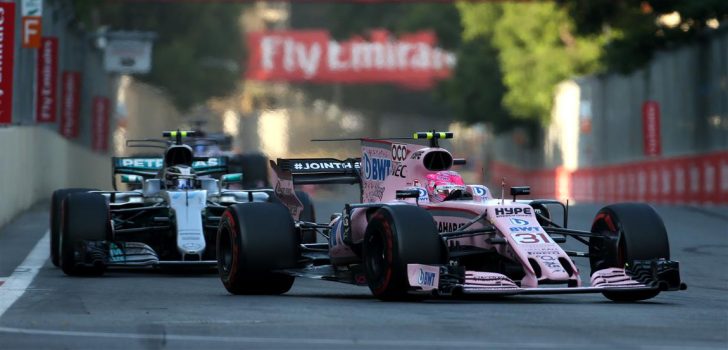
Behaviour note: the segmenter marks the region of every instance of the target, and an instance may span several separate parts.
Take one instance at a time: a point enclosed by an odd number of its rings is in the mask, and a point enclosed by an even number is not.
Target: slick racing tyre
[[[648,205],[640,203],[621,203],[607,206],[601,209],[597,214],[592,225],[591,231],[599,236],[590,238],[589,243],[589,254],[592,273],[599,270],[609,268],[622,268],[636,260],[643,260],[664,259],[669,260],[670,256],[668,238],[663,221],[653,208]],[[604,296],[613,301],[628,302],[644,300],[652,298],[659,294],[659,290],[639,291],[618,291],[603,292]]]
[[[297,197],[303,205],[303,211],[301,212],[300,219],[301,221],[310,222],[316,222],[315,212],[314,205],[310,197],[306,192],[300,191],[295,191]],[[301,240],[303,244],[310,243],[316,243],[317,234],[315,230],[305,230],[307,231],[302,231]]]
[[[110,232],[110,225],[109,210],[104,196],[94,193],[74,193],[67,196],[62,203],[61,230],[59,243],[60,249],[60,265],[64,273],[70,276],[89,276],[102,275],[105,270],[105,266],[102,259],[94,259],[93,264],[88,265],[89,261],[79,261],[78,257],[84,256],[86,252],[81,251],[84,247],[84,241],[103,241],[108,239]]]
[[[93,189],[77,188],[69,188],[67,189],[60,189],[53,192],[51,199],[50,222],[50,230],[51,236],[50,241],[50,255],[52,264],[57,267],[60,266],[59,242],[60,236],[61,212],[62,201],[69,195],[73,193],[93,191]]]
[[[217,242],[218,272],[225,288],[232,294],[281,294],[287,292],[293,284],[294,276],[270,271],[295,267],[299,254],[299,242],[293,220],[287,208],[279,203],[255,202],[230,206],[223,214],[217,234]]]
[[[446,254],[435,223],[431,215],[423,209],[416,206],[402,205],[380,207],[370,218],[365,234],[363,245],[363,255],[366,279],[369,287],[375,297],[385,301],[413,299],[417,297],[408,295],[409,285],[407,273],[407,264],[411,263],[437,265],[445,264]]]

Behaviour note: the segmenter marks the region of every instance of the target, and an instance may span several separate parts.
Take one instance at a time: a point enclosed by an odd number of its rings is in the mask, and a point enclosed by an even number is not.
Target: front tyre
[[[622,268],[636,260],[670,259],[668,236],[662,219],[651,206],[640,203],[622,203],[606,206],[597,213],[590,231],[598,235],[589,239],[589,252],[591,269],[592,273],[599,270],[609,268]],[[603,292],[604,296],[611,300],[621,302],[631,302],[649,299],[658,295],[660,291],[657,289],[644,291],[615,291]]]
[[[287,208],[279,203],[258,202],[232,205],[224,213],[217,234],[217,243],[218,271],[223,285],[231,294],[282,294],[291,289],[295,277],[271,271],[295,267],[298,257],[299,242],[293,220]]]
[[[363,255],[366,279],[370,289],[375,297],[387,301],[413,299],[408,293],[410,289],[407,273],[407,264],[417,264],[440,265],[446,262],[443,246],[435,222],[430,214],[422,208],[406,205],[394,205],[380,207],[370,218],[365,234],[363,246]]]
[[[74,193],[67,196],[62,203],[61,229],[59,242],[60,250],[60,265],[65,274],[71,276],[95,276],[102,275],[106,268],[102,260],[97,260],[91,265],[82,259],[85,255],[85,241],[106,241],[110,235],[110,213],[104,196],[94,193]]]
[[[60,265],[60,253],[59,242],[60,240],[62,205],[63,200],[70,194],[84,192],[93,191],[93,189],[77,188],[68,188],[66,189],[60,189],[53,192],[51,199],[50,222],[50,256],[52,264],[58,268]]]

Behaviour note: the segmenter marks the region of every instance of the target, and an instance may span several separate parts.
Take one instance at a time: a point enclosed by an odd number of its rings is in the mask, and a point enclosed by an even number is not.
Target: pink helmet
[[[448,195],[457,190],[465,191],[466,187],[462,178],[456,171],[441,171],[426,175],[428,194],[431,202],[442,202]]]

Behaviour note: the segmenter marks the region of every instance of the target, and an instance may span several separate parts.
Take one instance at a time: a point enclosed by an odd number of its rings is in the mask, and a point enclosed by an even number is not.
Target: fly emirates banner
[[[384,30],[372,30],[367,38],[357,37],[344,41],[334,41],[326,30],[301,30],[290,31],[251,32],[247,34],[247,44],[249,51],[246,78],[254,80],[329,83],[391,83],[415,89],[429,89],[438,80],[449,77],[455,65],[455,55],[437,47],[435,35],[432,31],[423,31],[394,37]]]

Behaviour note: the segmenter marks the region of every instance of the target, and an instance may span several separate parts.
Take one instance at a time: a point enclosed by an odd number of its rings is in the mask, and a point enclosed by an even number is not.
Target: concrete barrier
[[[39,127],[19,127],[0,128],[0,227],[7,223],[16,215],[41,200],[48,200],[55,189],[67,187],[85,187],[107,189],[111,189],[111,168],[109,155],[96,153],[62,137],[55,131]]]

